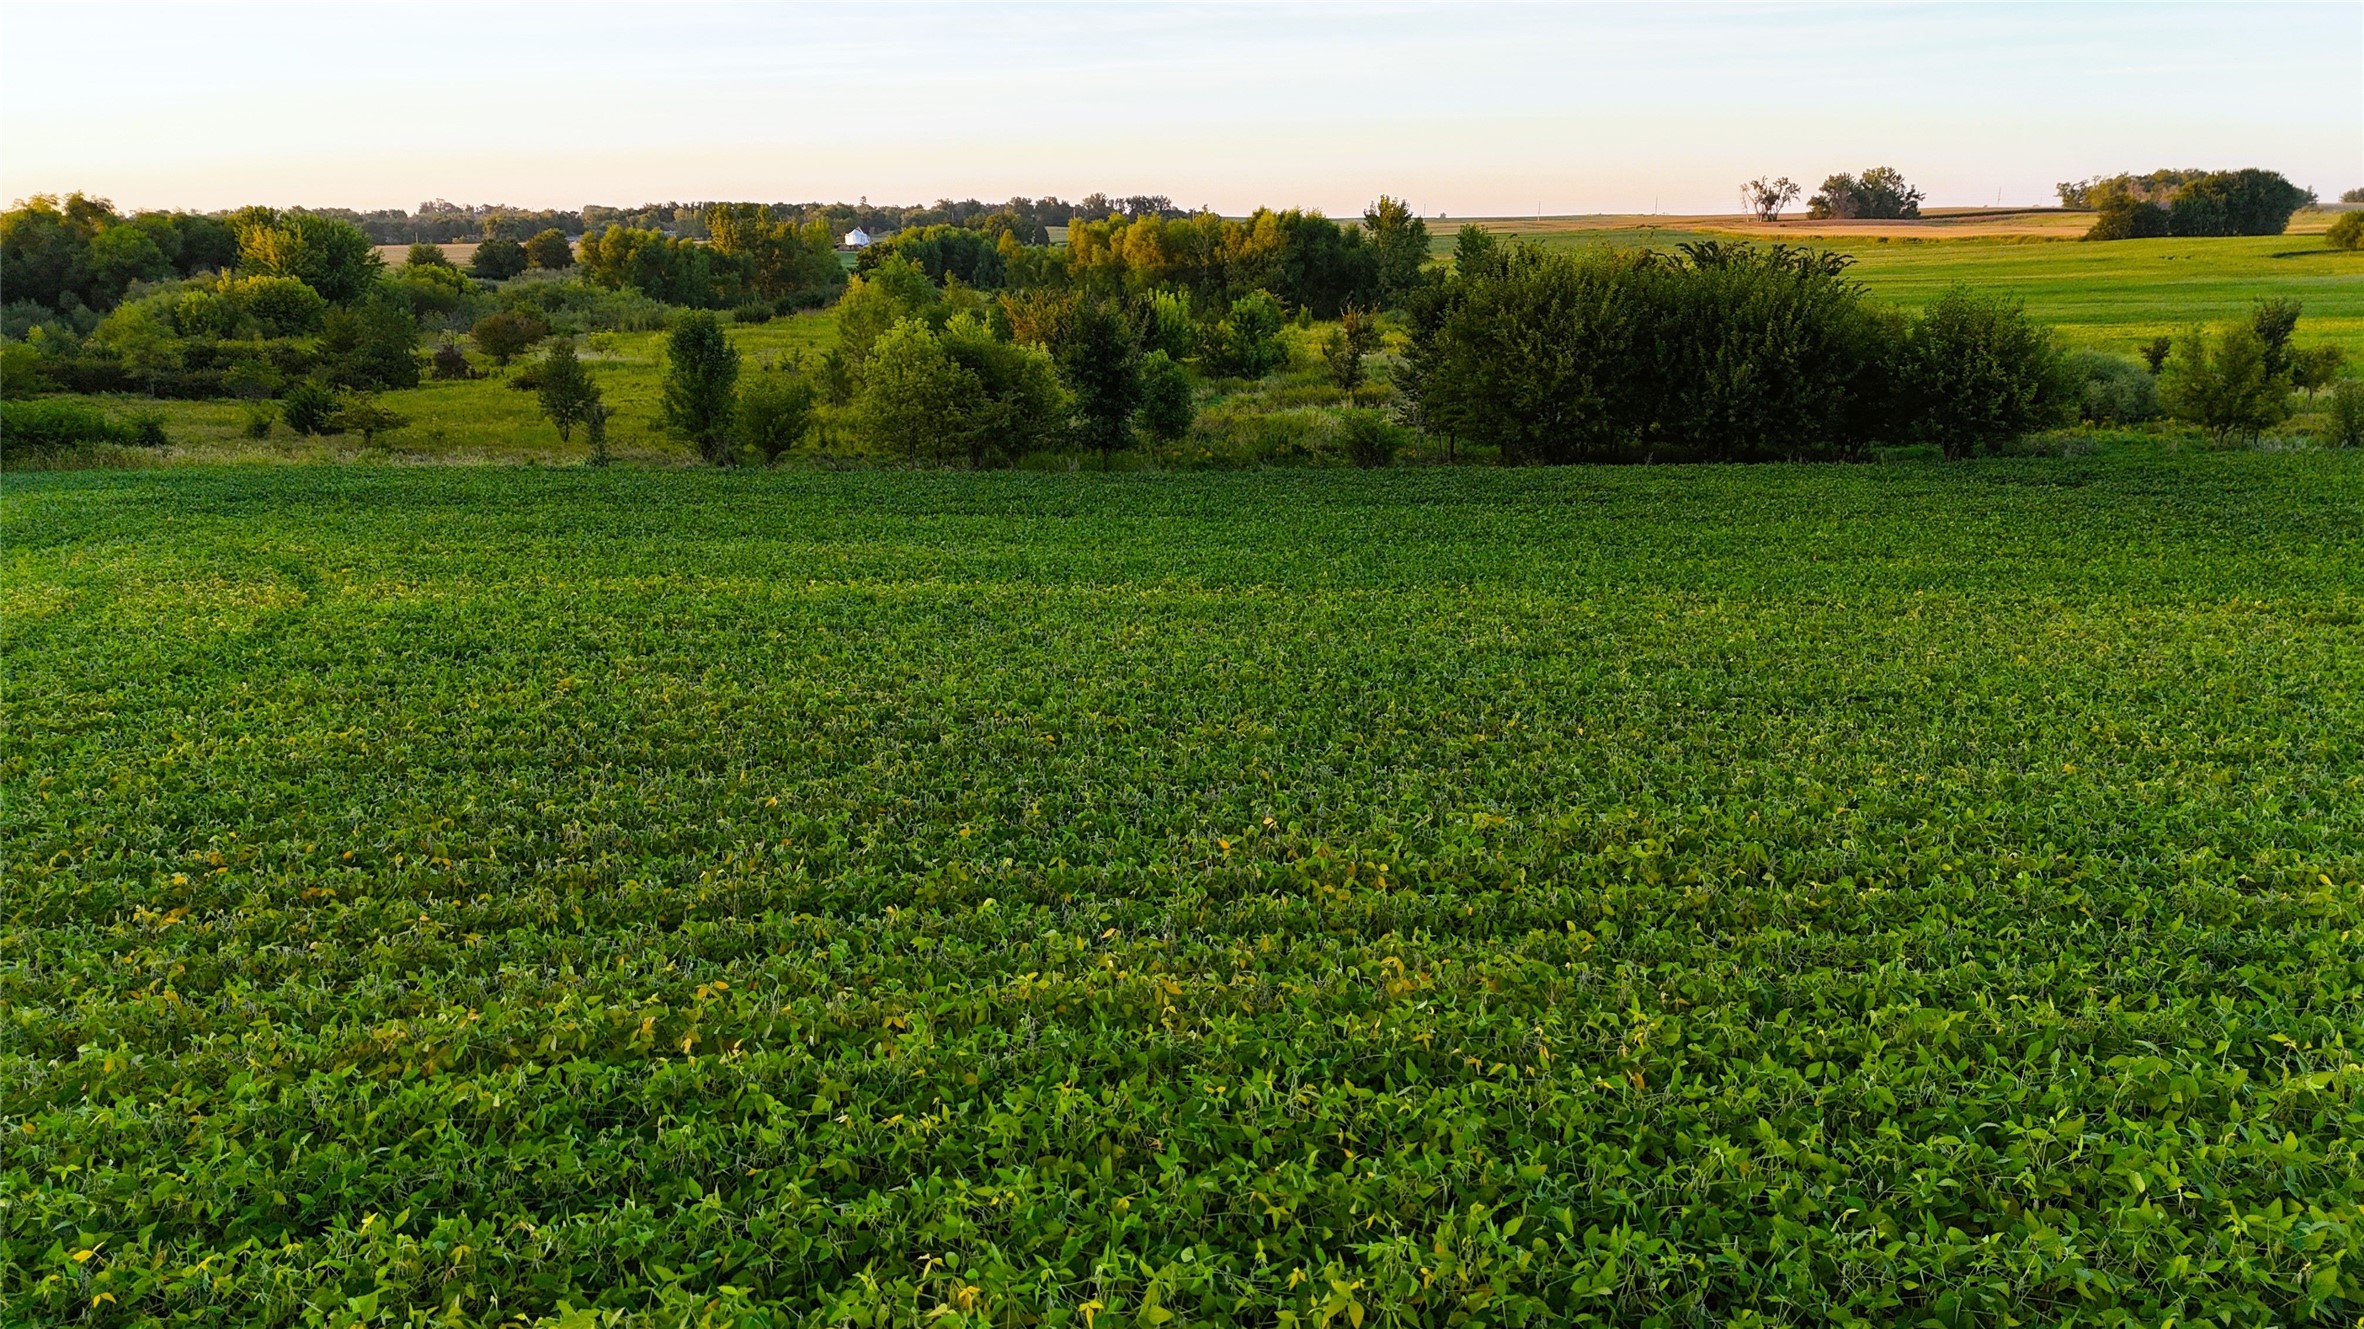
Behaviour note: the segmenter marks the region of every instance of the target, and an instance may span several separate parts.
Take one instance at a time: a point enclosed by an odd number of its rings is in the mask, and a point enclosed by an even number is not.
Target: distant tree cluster
[[[35,195],[0,216],[0,294],[12,309],[30,305],[48,315],[91,320],[115,306],[134,285],[231,269],[239,259],[239,238],[232,224],[224,219],[182,212],[117,213],[109,202],[76,193],[63,198]]]
[[[1843,220],[1906,219],[1919,218],[1923,192],[1908,185],[1899,171],[1885,166],[1870,168],[1858,176],[1842,173],[1829,176],[1808,200],[1809,218]]]
[[[2282,234],[2295,211],[2316,201],[2314,195],[2275,172],[2252,168],[2232,171],[2162,170],[2143,175],[2119,175],[2057,185],[2063,206],[2090,209],[2099,214],[2085,238],[2093,241],[2162,237],[2208,237]]]

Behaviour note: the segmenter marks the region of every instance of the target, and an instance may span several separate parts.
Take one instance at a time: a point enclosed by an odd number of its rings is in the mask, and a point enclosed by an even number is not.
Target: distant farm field
[[[1667,227],[1627,218],[1618,226],[1499,223],[1502,230],[1554,246],[1671,247],[1706,237],[1800,244],[1845,251],[1857,260],[1851,272],[1875,294],[1915,308],[1957,282],[2020,296],[2033,316],[2057,328],[2069,343],[2128,355],[2154,335],[2179,333],[2196,324],[2220,325],[2244,317],[2257,298],[2288,297],[2304,304],[2299,340],[2340,345],[2353,360],[2364,360],[2364,253],[2333,251],[2320,238],[2321,225],[2306,214],[2307,232],[2282,236],[2080,243],[2056,227],[2012,235],[1958,234],[1964,227],[1931,222],[1916,236],[1899,229],[1897,234],[1865,236],[1824,231],[1730,226],[1711,219],[1672,219]],[[1437,229],[1439,252],[1449,251],[1451,222]]]
[[[10,1323],[168,1324],[666,1324],[2100,1324],[2353,1322],[2364,1291],[2364,455],[2238,451],[1926,465],[1065,476],[281,467],[11,477],[0,499],[0,881],[0,1302]]]

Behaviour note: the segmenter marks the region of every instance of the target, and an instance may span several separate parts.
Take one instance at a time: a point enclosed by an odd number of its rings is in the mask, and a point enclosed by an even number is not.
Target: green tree
[[[365,446],[374,446],[378,434],[398,430],[410,424],[410,419],[384,406],[373,397],[364,394],[354,396],[334,412],[329,421],[327,432],[361,434]]]
[[[1349,308],[1342,312],[1340,325],[1324,341],[1323,356],[1333,382],[1342,391],[1351,392],[1363,383],[1365,376],[1364,359],[1378,344],[1378,332],[1375,319],[1365,311]]]
[[[449,268],[455,267],[440,244],[429,243],[412,243],[407,250],[404,266],[414,268],[432,267]]]
[[[2250,326],[2265,347],[2267,372],[2273,377],[2287,379],[2291,376],[2293,361],[2290,343],[2302,311],[2302,303],[2289,297],[2258,298],[2252,302]]]
[[[2342,213],[2335,219],[2325,233],[2325,243],[2334,248],[2349,251],[2364,250],[2364,211]]]
[[[1901,357],[1901,372],[1917,435],[1940,446],[1948,460],[1970,456],[2038,430],[2063,424],[2074,407],[2078,387],[2050,331],[2030,320],[2018,300],[1955,286],[1925,308],[1911,326]]]
[[[356,303],[373,290],[384,268],[383,261],[367,234],[344,220],[298,212],[281,213],[261,208],[246,210],[235,217],[241,268],[260,275],[290,277],[305,283],[334,305]]]
[[[870,347],[854,412],[866,441],[881,451],[900,454],[913,463],[970,451],[974,404],[984,395],[976,377],[948,354],[936,332],[919,319],[904,319],[876,338]]]
[[[1924,193],[1908,185],[1899,171],[1891,167],[1873,167],[1859,177],[1843,173],[1829,176],[1809,201],[1809,216],[1818,219],[1918,219]]]
[[[1278,300],[1267,293],[1256,290],[1233,301],[1226,316],[1213,327],[1204,358],[1214,373],[1230,377],[1261,378],[1285,362],[1287,353],[1278,336],[1286,320]]]
[[[515,277],[526,270],[529,264],[525,248],[516,241],[502,236],[495,236],[480,243],[474,252],[471,262],[471,274],[479,279],[499,281]]]
[[[541,318],[524,310],[502,310],[478,320],[470,329],[470,336],[480,350],[494,359],[496,365],[504,367],[514,358],[549,335],[549,327]]]
[[[575,262],[572,246],[565,234],[556,228],[547,228],[533,235],[522,247],[530,267],[548,270],[562,270],[573,266]]]
[[[740,352],[730,344],[714,314],[698,310],[678,317],[668,343],[659,422],[692,443],[702,459],[713,465],[727,465],[731,459],[732,429],[736,405],[735,391],[741,368]]]
[[[572,342],[562,338],[553,342],[540,363],[536,390],[542,410],[555,427],[562,444],[570,443],[572,430],[586,418],[592,407],[600,401],[601,394],[576,352]]]
[[[789,372],[773,369],[746,376],[740,389],[736,420],[742,448],[752,455],[761,456],[767,465],[774,464],[804,438],[813,423],[817,395],[811,383]]]
[[[979,397],[966,413],[959,432],[971,466],[979,469],[990,463],[1015,459],[1048,444],[1061,432],[1069,402],[1052,357],[1040,346],[1014,343],[998,336],[977,314],[964,312],[949,319],[938,337],[945,354],[977,382]]]
[[[404,389],[417,386],[421,378],[417,352],[418,326],[406,303],[396,297],[383,294],[354,306],[329,309],[322,322],[321,347],[332,381],[343,387],[364,390]]]
[[[1363,213],[1365,230],[1376,254],[1378,292],[1382,301],[1391,306],[1398,305],[1419,283],[1429,252],[1429,234],[1424,220],[1412,212],[1406,202],[1383,195]]]
[[[2162,400],[2173,417],[2206,430],[2219,445],[2253,439],[2288,416],[2289,386],[2269,371],[2267,345],[2251,326],[2234,326],[2212,340],[2196,328],[2178,338],[2159,381]]]
[[[1078,303],[1057,354],[1060,374],[1073,398],[1083,441],[1101,453],[1104,469],[1112,464],[1113,452],[1130,445],[1131,419],[1141,400],[1140,353],[1131,322],[1105,301],[1089,300]]]
[[[1161,349],[1149,352],[1141,361],[1141,401],[1136,420],[1147,437],[1162,443],[1171,443],[1187,435],[1195,420],[1192,387],[1187,369]]]
[[[334,394],[324,385],[304,379],[289,386],[281,400],[281,417],[291,430],[301,436],[318,436],[332,432],[336,406]]]

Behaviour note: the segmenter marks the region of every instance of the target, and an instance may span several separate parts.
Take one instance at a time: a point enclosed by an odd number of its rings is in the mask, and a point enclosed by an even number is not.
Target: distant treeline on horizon
[[[654,231],[685,239],[707,239],[707,211],[714,201],[649,203],[630,208],[588,204],[578,210],[518,208],[500,204],[462,205],[435,198],[408,212],[396,209],[364,211],[331,207],[296,207],[288,211],[349,221],[380,244],[471,242],[499,238],[520,242],[552,228],[571,238],[617,226]],[[819,220],[837,234],[857,228],[879,235],[930,225],[972,226],[997,214],[1026,242],[1046,245],[1051,227],[1120,216],[1177,218],[1192,214],[1165,195],[1113,196],[1096,192],[1072,203],[1054,196],[1013,198],[995,203],[972,198],[911,205],[822,202],[760,204],[770,220],[803,227]]]

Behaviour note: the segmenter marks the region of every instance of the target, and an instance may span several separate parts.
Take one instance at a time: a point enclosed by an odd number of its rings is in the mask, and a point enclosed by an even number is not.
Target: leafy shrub
[[[1193,390],[1187,370],[1163,349],[1156,349],[1143,356],[1140,369],[1141,401],[1135,420],[1147,437],[1159,442],[1171,442],[1187,435],[1194,420]]]
[[[2139,353],[2148,372],[2154,376],[2161,373],[2173,349],[2174,337],[2161,333],[2139,347]]]
[[[2087,349],[2070,354],[2067,369],[2077,385],[2077,400],[2080,419],[2094,424],[2109,425],[2139,423],[2159,415],[2157,384],[2151,374],[2138,364],[2105,353]]]
[[[533,314],[515,310],[502,310],[480,320],[470,329],[470,336],[480,350],[494,359],[496,365],[505,366],[513,359],[549,335],[549,324]]]
[[[1893,393],[1887,378],[1902,336],[1893,318],[1871,306],[1842,275],[1844,261],[1815,251],[1703,243],[1680,255],[1554,252],[1523,244],[1500,252],[1478,246],[1456,276],[1413,302],[1411,342],[1399,380],[1423,429],[1496,447],[1507,462],[1616,461],[1667,452],[1696,459],[1755,460],[1852,457],[1889,424]]]
[[[163,426],[162,416],[151,412],[142,412],[133,415],[120,426],[121,440],[132,446],[152,448],[165,446],[169,441]]]
[[[454,341],[448,339],[439,343],[431,354],[430,365],[432,377],[442,381],[462,381],[476,378],[476,373],[464,350]]]
[[[731,460],[732,419],[736,406],[735,390],[742,360],[711,313],[696,311],[680,317],[668,342],[660,409],[660,423],[692,443],[704,461],[723,466]]]
[[[296,278],[264,275],[238,278],[225,283],[222,289],[256,321],[266,336],[289,337],[308,335],[319,331],[329,302],[309,286]]]
[[[410,419],[386,407],[369,395],[360,394],[339,405],[330,418],[327,432],[361,434],[365,446],[374,446],[379,433],[397,431],[410,423]]]
[[[242,419],[242,433],[247,439],[258,440],[267,438],[278,416],[277,407],[270,401],[254,401],[247,406]]]
[[[2334,248],[2351,251],[2364,250],[2364,211],[2342,213],[2336,217],[2325,233],[2325,243]]]
[[[419,384],[418,326],[408,307],[397,298],[382,295],[356,305],[331,309],[323,321],[320,346],[332,382],[346,388],[363,391],[412,388]]]
[[[2175,418],[2206,430],[2219,445],[2251,440],[2288,416],[2288,385],[2270,372],[2268,345],[2251,326],[2233,326],[2212,340],[2196,328],[2179,339],[2159,381],[2162,401]]]
[[[413,243],[408,248],[403,266],[410,268],[436,267],[449,268],[455,267],[441,245],[432,243]]]
[[[2326,405],[2326,413],[2328,428],[2326,442],[2333,446],[2348,448],[2364,446],[2364,381],[2348,377],[2332,385]]]
[[[2165,237],[2171,232],[2171,216],[2168,209],[2146,201],[2122,195],[2114,195],[2098,206],[2096,219],[2082,238],[2089,241],[2105,241]]]
[[[766,370],[746,377],[741,386],[735,420],[742,448],[771,466],[802,441],[812,425],[817,399],[814,387],[802,378],[782,370]]]
[[[571,244],[563,232],[555,228],[546,228],[525,241],[522,247],[528,263],[532,268],[547,270],[561,270],[574,266],[575,260]]]
[[[1258,290],[1234,300],[1226,316],[1210,328],[1200,354],[1212,373],[1222,376],[1253,379],[1263,377],[1286,362],[1287,352],[1279,337],[1286,318],[1278,301],[1269,293]]]
[[[337,405],[334,395],[325,385],[308,380],[292,384],[281,398],[280,415],[291,430],[300,436],[313,437],[334,432],[333,421]]]
[[[92,445],[127,442],[125,430],[95,408],[76,402],[50,400],[0,401],[0,452],[39,456],[53,455]]]
[[[1939,445],[1948,459],[1958,459],[2062,422],[2074,403],[2074,385],[2049,330],[2028,319],[2019,300],[1956,286],[1927,306],[1913,322],[1900,359],[1900,389],[1909,405],[1912,434]]]
[[[1377,410],[1355,409],[1342,412],[1339,425],[1341,446],[1356,467],[1379,468],[1390,466],[1403,445],[1403,432],[1401,427],[1389,421]]]
[[[43,356],[37,348],[26,342],[12,341],[0,345],[0,398],[19,399],[55,389],[55,383],[47,372]]]
[[[731,311],[733,324],[748,325],[757,325],[769,322],[774,316],[774,309],[770,304],[761,302],[747,302],[734,307]]]
[[[475,250],[471,263],[471,274],[480,279],[502,281],[515,277],[527,270],[529,263],[525,248],[513,239],[497,236],[483,241]]]

